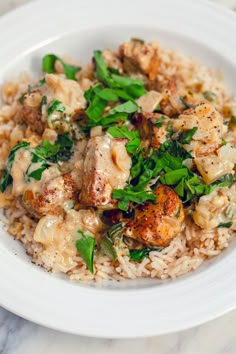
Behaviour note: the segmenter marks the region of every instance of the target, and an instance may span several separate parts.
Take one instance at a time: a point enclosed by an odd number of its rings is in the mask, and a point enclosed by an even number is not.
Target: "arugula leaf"
[[[1,170],[0,188],[0,191],[3,193],[9,185],[11,185],[13,181],[11,176],[8,172],[7,170]]]
[[[108,256],[112,261],[116,261],[117,259],[117,254],[116,250],[113,245],[111,241],[108,237],[104,237],[101,243],[101,248],[102,252]]]
[[[165,116],[161,116],[160,118],[156,120],[155,126],[157,127],[161,127],[164,120],[165,122],[166,118]]]
[[[147,247],[140,250],[137,249],[133,249],[129,250],[129,256],[131,261],[134,262],[139,262],[143,260],[143,259],[148,257],[150,252],[154,251],[158,251],[159,252],[165,248],[163,247],[154,248],[150,247]]]
[[[233,222],[227,222],[225,223],[221,223],[216,227],[221,228],[230,228],[233,224]]]
[[[198,129],[198,127],[192,127],[194,128],[185,131],[180,134],[179,139],[178,139],[180,143],[185,144],[189,144],[191,141],[193,137],[193,136]]]
[[[112,194],[112,198],[117,199],[118,201],[118,208],[124,211],[127,211],[129,206],[130,202],[134,202],[138,204],[144,203],[146,201],[151,201],[155,202],[156,201],[156,197],[152,192],[151,190],[147,191],[133,191],[127,187],[127,188],[123,190],[119,189],[115,189]]]
[[[58,100],[54,100],[49,106],[47,111],[48,115],[48,116],[52,115],[54,111],[61,112],[61,113],[65,112],[66,109],[65,106],[63,106],[62,102]]]
[[[75,76],[77,72],[81,70],[81,68],[80,67],[66,64],[61,58],[53,54],[48,54],[44,56],[42,60],[42,71],[48,73],[55,73],[55,62],[58,60],[62,64],[65,74],[68,79],[76,80],[76,78]]]
[[[86,234],[81,230],[76,231],[82,236],[81,238],[76,241],[76,246],[77,250],[83,259],[91,273],[93,274],[94,272],[94,258],[95,240],[93,237]]]
[[[136,112],[139,108],[137,104],[132,102],[133,101],[128,101],[115,107],[111,109],[110,109],[109,113],[111,114],[118,113],[128,113],[128,114]]]

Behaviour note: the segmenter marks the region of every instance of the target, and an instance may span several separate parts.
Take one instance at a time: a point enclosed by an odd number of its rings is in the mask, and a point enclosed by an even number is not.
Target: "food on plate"
[[[111,279],[119,280],[146,277],[163,279],[176,277],[196,269],[206,260],[221,253],[228,246],[236,231],[236,180],[235,175],[236,153],[236,98],[231,98],[216,72],[175,51],[164,49],[157,43],[148,43],[135,37],[128,42],[120,45],[117,51],[95,50],[91,62],[82,66],[53,54],[46,54],[42,60],[43,75],[36,81],[23,74],[15,81],[5,83],[2,87],[2,106],[0,112],[0,204],[3,221],[8,232],[22,243],[33,262],[49,271],[66,273],[70,279],[84,281]]]

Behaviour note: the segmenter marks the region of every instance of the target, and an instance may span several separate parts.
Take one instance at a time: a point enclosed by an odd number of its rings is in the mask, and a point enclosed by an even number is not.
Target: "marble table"
[[[143,354],[152,354],[156,353],[161,354],[236,354],[236,311],[230,313],[218,319],[192,329],[169,335],[133,340],[122,340],[96,339],[66,334],[55,331],[32,323],[14,315],[0,307],[0,354],[90,354],[94,353],[99,354],[124,354],[128,353]],[[0,0],[0,16],[13,8],[29,1],[30,0]],[[211,0],[222,4],[236,10],[236,0]]]

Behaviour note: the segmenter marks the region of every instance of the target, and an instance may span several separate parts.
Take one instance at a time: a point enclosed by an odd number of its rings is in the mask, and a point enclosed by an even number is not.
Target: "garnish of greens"
[[[190,170],[183,162],[187,159],[192,157],[181,145],[178,141],[170,140],[162,144],[158,150],[154,151],[150,154],[146,154],[144,150],[139,148],[132,157],[132,161],[131,176],[128,184],[125,189],[117,189],[113,191],[112,197],[118,200],[118,208],[126,212],[132,204],[135,203],[139,204],[148,201],[156,202],[156,199],[153,190],[159,182],[167,185],[174,189],[184,203],[187,204],[191,201],[197,200],[200,196],[211,193],[215,188],[222,187],[229,187],[234,183],[235,179],[232,174],[228,174],[222,177],[210,185],[203,184],[201,177]],[[190,140],[188,137],[194,134],[192,129],[184,139]]]
[[[83,259],[87,266],[89,270],[93,275],[94,271],[94,250],[96,242],[94,238],[92,236],[88,235],[84,232],[81,230],[77,230],[78,234],[82,237],[77,240],[76,241],[76,246],[77,250]]]
[[[135,79],[125,76],[120,75],[118,71],[115,71],[107,67],[101,51],[94,51],[95,71],[95,75],[98,81],[99,82],[85,92],[85,97],[89,104],[86,113],[89,119],[88,125],[91,127],[98,125],[100,125],[105,128],[113,125],[121,121],[126,121],[130,115],[136,112],[139,108],[135,100],[147,92],[144,88],[144,82],[141,80]],[[105,108],[110,105],[111,101],[113,106],[109,111],[105,116]]]
[[[143,260],[143,259],[148,257],[150,252],[155,251],[161,252],[160,251],[165,248],[163,247],[154,248],[150,247],[147,247],[139,250],[137,249],[130,249],[129,252],[129,256],[131,261],[135,262],[139,262]]]
[[[56,61],[59,61],[62,65],[64,72],[67,78],[72,80],[76,80],[76,73],[80,71],[82,67],[67,64],[59,57],[54,54],[48,54],[44,56],[42,60],[42,71],[46,73],[55,73],[55,65]]]
[[[5,191],[8,185],[12,184],[12,181],[11,170],[15,157],[16,152],[20,149],[29,146],[29,143],[27,142],[23,142],[19,144],[12,148],[10,152],[6,163],[6,167],[5,169],[1,171],[2,176],[0,182],[0,191],[3,192]]]
[[[218,228],[230,228],[233,224],[233,222],[229,221],[231,222],[222,223],[221,222],[218,226]]]
[[[31,162],[26,171],[25,175],[25,179],[29,182],[31,178],[37,180],[41,180],[42,174],[49,164],[53,163],[57,163],[61,161],[68,161],[72,153],[73,141],[69,137],[69,133],[64,133],[66,134],[59,135],[55,144],[51,144],[48,140],[44,140],[41,146],[34,148],[30,148],[28,142],[23,142],[17,145],[11,150],[7,160],[6,167],[1,173],[2,176],[0,182],[0,191],[3,192],[5,191],[8,185],[12,184],[11,170],[15,155],[18,150],[22,148],[29,150],[31,155]],[[37,168],[35,171],[35,164],[37,164]]]
[[[65,112],[66,109],[65,106],[63,106],[62,102],[58,100],[54,100],[49,106],[47,110],[48,116],[52,115],[54,111],[58,112],[62,112],[61,113]]]

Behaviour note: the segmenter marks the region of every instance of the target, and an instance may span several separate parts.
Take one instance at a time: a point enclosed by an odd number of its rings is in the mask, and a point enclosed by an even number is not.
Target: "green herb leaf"
[[[128,114],[126,113],[117,113],[109,115],[108,115],[104,117],[99,121],[98,120],[97,125],[100,125],[105,128],[108,127],[112,126],[112,125],[121,121],[126,121],[128,118]]]
[[[7,170],[1,170],[0,188],[0,191],[3,192],[5,191],[8,186],[12,184],[12,180],[13,181],[11,176]]]
[[[131,101],[128,101],[124,103],[117,106],[113,108],[109,111],[110,114],[119,113],[126,113],[130,114],[136,112],[138,109],[138,105],[135,103]]]
[[[123,88],[129,87],[133,85],[140,86],[144,86],[144,82],[142,80],[134,79],[129,77],[113,74],[112,73],[111,77],[114,82],[116,86]]]
[[[139,262],[143,260],[143,259],[148,257],[150,252],[155,251],[159,252],[164,249],[164,247],[160,247],[156,248],[147,247],[140,250],[136,249],[129,250],[129,256],[131,261],[134,262]]]
[[[47,159],[54,156],[58,153],[60,149],[60,145],[58,144],[56,144],[52,145],[48,140],[44,140],[41,146],[36,148],[35,149],[35,153],[41,157],[45,159]]]
[[[126,138],[131,141],[129,141],[126,145],[126,148],[129,153],[133,153],[136,151],[140,144],[141,143],[140,134],[138,130],[135,130],[129,131],[127,127],[125,126],[121,126],[123,127],[112,127],[108,129],[107,133],[114,137],[115,138]]]
[[[66,108],[63,106],[62,102],[58,100],[54,100],[50,105],[47,110],[48,116],[52,115],[54,111],[61,112],[61,113],[65,112]]]
[[[186,109],[187,108],[188,109],[193,107],[193,105],[188,103],[183,96],[180,96],[179,98],[181,102],[182,102]]]
[[[50,73],[54,73],[55,71],[55,62],[58,60],[62,64],[65,74],[68,79],[76,80],[76,78],[75,76],[77,72],[81,70],[81,68],[80,67],[66,64],[61,58],[53,54],[48,54],[43,57],[42,64],[42,68],[43,72]]]
[[[117,199],[118,201],[118,208],[124,211],[127,211],[130,202],[134,202],[138,204],[140,204],[146,201],[156,201],[156,197],[152,192],[151,190],[147,191],[133,191],[127,188],[123,190],[119,189],[115,189],[112,194],[112,198]]]
[[[77,250],[83,259],[91,273],[93,274],[94,272],[94,254],[95,244],[95,240],[93,237],[86,234],[81,230],[76,231],[80,234],[81,234],[82,237],[76,241],[76,246]]]
[[[16,145],[16,146],[12,148],[9,154],[6,165],[7,167],[7,171],[10,173],[14,159],[15,159],[15,153],[20,149],[26,147],[30,145],[30,143],[26,142],[22,142]]]
[[[119,223],[118,223],[114,225],[113,225],[108,229],[107,233],[107,237],[114,243],[116,239],[116,238],[120,238],[121,234],[122,236],[123,228],[123,223],[121,222]]]
[[[183,168],[181,169],[180,169],[168,172],[160,177],[160,179],[161,183],[169,185],[173,185],[179,183],[182,178],[188,176],[188,170],[187,168]]]
[[[233,222],[227,222],[225,223],[221,223],[216,227],[221,228],[230,228],[233,224]]]
[[[166,118],[165,116],[161,116],[160,118],[156,120],[155,126],[157,127],[161,127],[164,120],[165,122]]]
[[[97,93],[97,96],[104,100],[109,101],[113,101],[115,102],[119,100],[119,98],[115,91],[115,90],[109,88],[105,88],[101,90]]]
[[[191,141],[193,137],[193,136],[198,129],[198,127],[194,127],[194,128],[185,131],[180,134],[179,139],[178,139],[180,143],[185,144],[189,144]]]
[[[108,237],[104,237],[101,243],[101,248],[102,252],[108,256],[112,261],[116,261],[117,259],[117,253],[111,241]]]
[[[72,154],[73,145],[74,145],[73,141],[70,139],[69,134],[70,133],[66,133],[58,135],[58,137],[55,145],[60,147],[57,153],[49,158],[49,161],[56,163],[60,161],[68,161],[70,158]]]

